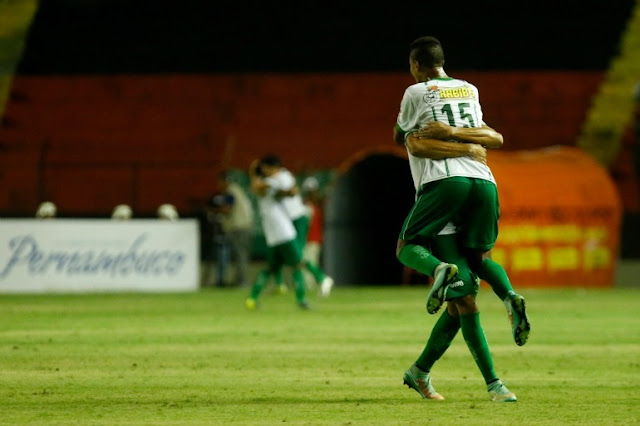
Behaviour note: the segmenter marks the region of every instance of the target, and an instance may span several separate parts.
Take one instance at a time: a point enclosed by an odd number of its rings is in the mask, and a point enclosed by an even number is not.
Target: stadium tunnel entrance
[[[405,148],[391,146],[359,152],[344,162],[338,169],[338,176],[327,202],[325,213],[323,256],[325,269],[338,284],[375,285],[398,284],[402,279],[403,265],[397,260],[395,253],[398,235],[404,220],[413,204],[415,193]]]

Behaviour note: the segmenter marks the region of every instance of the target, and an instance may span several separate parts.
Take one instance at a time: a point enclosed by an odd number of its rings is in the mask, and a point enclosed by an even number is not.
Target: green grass
[[[0,296],[0,424],[329,424],[333,425],[378,424],[634,424],[640,422],[640,290],[524,290],[533,326],[529,344],[518,348],[512,341],[504,307],[487,288],[480,292],[481,317],[499,376],[519,398],[515,405],[489,402],[483,380],[459,334],[432,372],[435,388],[448,399],[442,403],[422,400],[416,392],[402,385],[402,375],[421,351],[436,317],[427,314],[424,307],[425,290],[418,288],[337,288],[328,300],[313,299],[313,311],[299,311],[292,295],[264,295],[260,312],[247,312],[243,306],[246,290],[209,290],[194,294],[147,294]]]

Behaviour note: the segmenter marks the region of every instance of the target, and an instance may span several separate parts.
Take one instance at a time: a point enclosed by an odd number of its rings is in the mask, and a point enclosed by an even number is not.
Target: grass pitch
[[[426,289],[413,287],[339,288],[326,300],[312,298],[312,311],[300,311],[291,295],[263,294],[261,310],[249,313],[242,306],[248,290],[213,289],[194,294],[144,294],[0,296],[0,424],[267,424],[389,425],[394,424],[640,424],[640,290],[524,290],[532,323],[532,333],[526,346],[518,348],[512,340],[504,307],[488,288],[480,290],[481,317],[499,376],[518,397],[518,403],[490,403],[484,383],[460,334],[432,371],[435,388],[447,399],[443,402],[423,401],[417,393],[402,385],[402,375],[420,353],[437,316],[427,315],[424,305]]]

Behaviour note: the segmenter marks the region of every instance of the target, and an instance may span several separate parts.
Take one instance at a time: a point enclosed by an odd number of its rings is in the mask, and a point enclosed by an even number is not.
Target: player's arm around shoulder
[[[419,138],[446,140],[452,140],[482,145],[489,148],[500,148],[503,144],[503,136],[497,131],[483,123],[483,127],[455,127],[439,122],[431,122],[420,129],[413,133],[414,137]]]
[[[504,142],[502,134],[485,124],[480,127],[472,128],[454,127],[452,134],[455,140],[482,145],[488,148],[501,148]]]
[[[277,190],[276,194],[276,198],[283,199],[281,198],[289,197],[293,197],[299,195],[299,189],[297,185],[295,185],[288,189],[281,189]]]
[[[461,143],[453,143],[435,139],[421,138],[416,137],[414,132],[406,137],[405,145],[408,151],[412,156],[420,158],[428,158],[434,160],[438,160],[447,158],[470,157],[476,161],[486,164],[486,160],[487,150],[482,146],[477,144]]]

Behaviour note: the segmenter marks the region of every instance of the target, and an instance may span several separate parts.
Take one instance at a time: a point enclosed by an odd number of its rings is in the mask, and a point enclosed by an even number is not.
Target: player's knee
[[[475,295],[467,295],[457,298],[453,299],[449,302],[454,304],[458,313],[461,315],[470,314],[478,312],[478,309],[475,298]]]
[[[458,310],[455,304],[451,301],[450,301],[448,302],[447,303],[447,311],[452,318],[458,318],[459,316]]]

